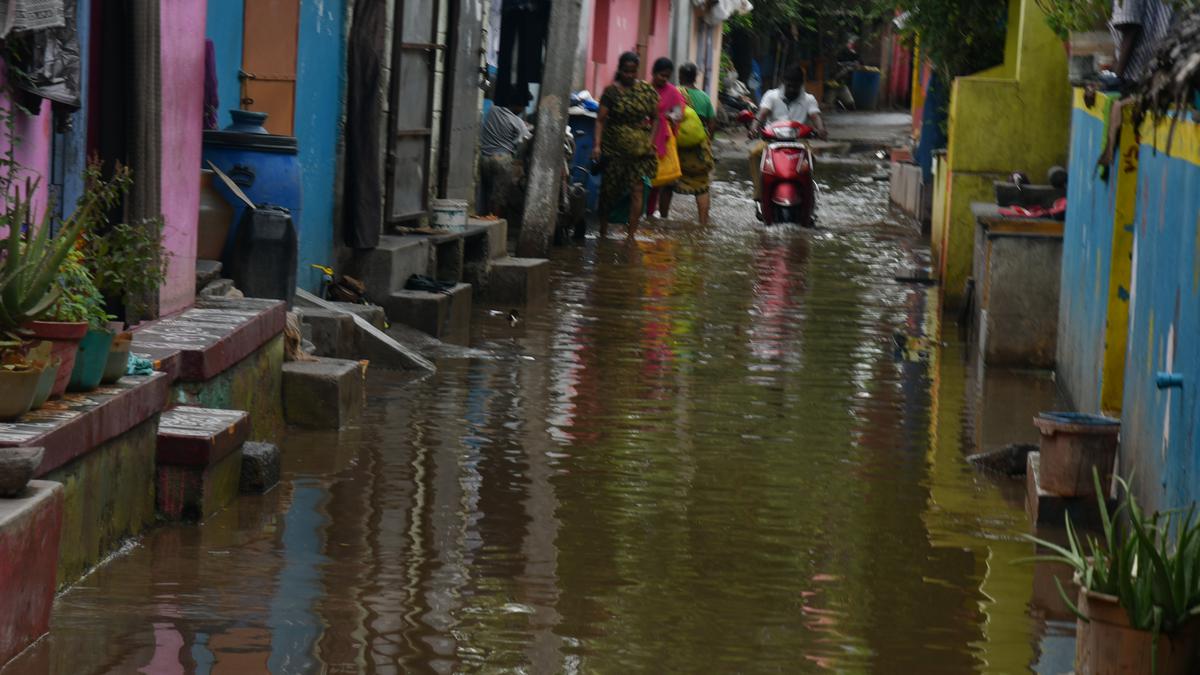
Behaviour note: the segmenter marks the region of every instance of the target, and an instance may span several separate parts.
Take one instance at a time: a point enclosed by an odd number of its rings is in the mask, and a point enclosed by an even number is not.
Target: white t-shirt
[[[808,123],[811,115],[820,114],[820,108],[816,98],[812,94],[805,92],[790,102],[785,101],[783,87],[769,90],[764,96],[760,104],[760,109],[768,112],[765,119],[766,124],[782,121],[794,121],[804,124]]]

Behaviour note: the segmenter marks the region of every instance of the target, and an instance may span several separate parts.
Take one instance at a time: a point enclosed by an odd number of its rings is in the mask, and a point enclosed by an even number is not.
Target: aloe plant
[[[1027,539],[1050,550],[1053,554],[1025,559],[1019,562],[1042,561],[1063,563],[1073,568],[1081,588],[1116,597],[1134,628],[1152,633],[1152,655],[1156,654],[1160,634],[1173,632],[1200,613],[1200,520],[1196,516],[1196,506],[1147,515],[1138,504],[1125,481],[1118,478],[1123,496],[1121,504],[1110,514],[1097,469],[1092,469],[1102,526],[1102,540],[1090,535],[1082,537],[1072,524],[1069,513],[1066,517],[1067,545],[1063,546],[1028,535]],[[1059,593],[1070,609],[1083,621],[1089,621],[1056,578]],[[1151,663],[1151,672],[1156,671],[1156,663]]]
[[[0,229],[7,228],[7,236],[0,254],[0,331],[11,340],[16,339],[21,326],[44,315],[58,301],[60,292],[53,284],[61,266],[86,229],[104,221],[106,211],[117,203],[131,183],[128,168],[118,167],[112,179],[104,181],[98,164],[92,164],[85,173],[85,190],[74,211],[61,225],[56,236],[51,236],[52,224],[51,209],[47,208],[35,224],[32,202],[40,181],[26,179],[23,190],[10,190],[5,211],[0,216]]]

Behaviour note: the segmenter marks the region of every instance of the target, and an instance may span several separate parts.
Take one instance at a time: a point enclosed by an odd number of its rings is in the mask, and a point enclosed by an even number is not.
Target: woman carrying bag
[[[677,144],[681,176],[672,187],[665,188],[660,198],[659,209],[664,218],[668,216],[673,193],[696,196],[699,225],[706,226],[709,222],[711,173],[715,165],[712,150],[712,134],[716,125],[715,110],[708,95],[695,87],[698,70],[694,64],[688,63],[679,68],[680,91],[687,103],[677,138]]]

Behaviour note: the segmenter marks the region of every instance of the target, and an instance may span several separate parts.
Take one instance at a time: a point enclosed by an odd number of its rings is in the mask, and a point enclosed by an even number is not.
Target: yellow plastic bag
[[[658,158],[658,168],[656,176],[651,185],[656,188],[674,183],[682,176],[682,172],[675,135],[671,133],[668,137],[666,155]]]

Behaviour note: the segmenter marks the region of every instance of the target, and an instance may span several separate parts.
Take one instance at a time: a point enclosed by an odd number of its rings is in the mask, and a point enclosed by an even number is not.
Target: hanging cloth
[[[210,39],[206,39],[205,44],[204,108],[203,124],[205,129],[218,129],[219,96],[214,42]]]

